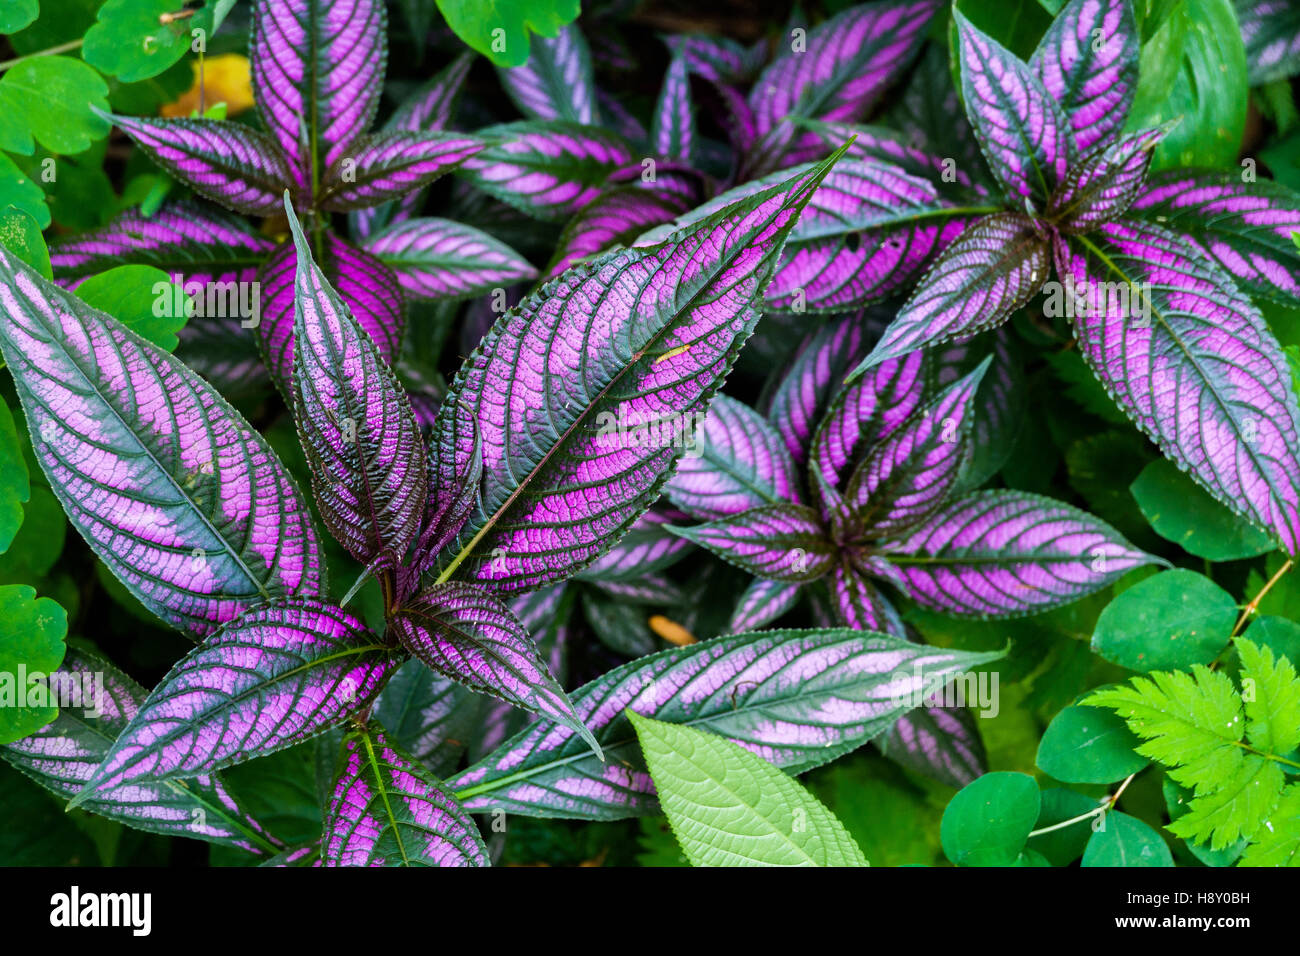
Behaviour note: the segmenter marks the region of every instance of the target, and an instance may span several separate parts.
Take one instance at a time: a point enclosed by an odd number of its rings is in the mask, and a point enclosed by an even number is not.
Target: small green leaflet
[[[67,631],[67,614],[59,604],[46,597],[37,598],[35,589],[24,585],[0,586],[0,744],[14,742],[43,727],[57,716],[58,708],[49,702],[49,688],[40,678],[55,671],[63,661],[66,648],[64,642]]]
[[[530,51],[530,32],[554,38],[562,27],[576,19],[580,11],[580,0],[437,0],[437,5],[451,30],[468,46],[487,57],[498,66],[520,66],[527,62]]]
[[[1173,569],[1156,574],[1121,593],[1104,610],[1098,620],[1092,640],[1092,650],[1107,660],[1136,671],[1184,669],[1195,664],[1209,664],[1229,642],[1238,611],[1233,597],[1204,575],[1185,569]]]
[[[727,739],[687,727],[651,719],[627,710],[627,716],[635,728],[661,804],[688,860],[695,866],[867,866],[867,861],[845,828],[823,804],[782,771]]]
[[[1015,865],[1040,814],[1041,797],[1037,783],[1027,774],[1011,772],[985,773],[959,791],[947,805],[941,823],[941,840],[945,855],[958,866],[1010,866]]]
[[[1081,863],[1082,867],[1173,867],[1173,861],[1169,848],[1157,832],[1141,820],[1113,809],[1102,816],[1085,849]]]

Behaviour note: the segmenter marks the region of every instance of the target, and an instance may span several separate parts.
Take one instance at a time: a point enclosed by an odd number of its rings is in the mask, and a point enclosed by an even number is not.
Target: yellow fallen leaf
[[[677,646],[683,646],[696,643],[696,638],[682,626],[662,615],[652,615],[648,620],[648,624],[652,631],[665,640]]]
[[[248,58],[239,54],[223,54],[204,58],[203,66],[204,108],[219,102],[227,103],[227,116],[233,116],[254,106]],[[174,102],[161,107],[160,115],[170,118],[186,118],[199,109],[199,62],[197,58],[191,61],[195,81],[190,89]]]

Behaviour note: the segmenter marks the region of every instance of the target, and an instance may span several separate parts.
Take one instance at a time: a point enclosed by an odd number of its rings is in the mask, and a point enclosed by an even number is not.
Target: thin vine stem
[[[82,46],[84,39],[79,39],[71,41],[18,57],[0,63],[0,72],[3,72],[26,61],[40,57],[56,55],[76,50]]]

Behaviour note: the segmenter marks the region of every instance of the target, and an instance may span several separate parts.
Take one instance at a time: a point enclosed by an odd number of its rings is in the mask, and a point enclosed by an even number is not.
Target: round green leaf
[[[956,794],[945,809],[940,828],[941,843],[947,858],[957,865],[976,866],[1009,866],[1015,864],[1040,813],[1041,799],[1037,783],[1029,775],[1013,772],[994,772],[979,777]]]
[[[0,553],[5,552],[11,545],[23,522],[24,514],[23,504],[29,500],[31,491],[28,470],[12,411],[4,401],[0,399]]]
[[[0,7],[0,34],[13,34],[26,27],[37,18],[39,11],[38,0],[6,0]]]
[[[19,62],[0,77],[0,148],[28,156],[34,151],[34,141],[38,141],[52,152],[59,154],[76,154],[88,148],[94,140],[102,139],[109,133],[110,123],[90,111],[92,105],[106,112],[108,108],[108,87],[97,71],[80,60],[59,56],[39,56]]]
[[[33,696],[31,678],[35,675],[46,675],[58,668],[64,658],[67,621],[65,610],[50,598],[37,598],[34,588],[24,585],[0,586],[0,744],[11,743],[24,737],[52,721],[59,714],[56,706],[42,705],[42,698]]]
[[[53,278],[49,254],[41,229],[34,218],[27,212],[10,204],[0,215],[0,243],[47,279]]]
[[[86,61],[105,73],[128,83],[156,76],[171,66],[190,50],[195,29],[203,31],[205,36],[213,30],[212,3],[199,7],[193,16],[168,21],[168,16],[181,9],[174,0],[108,0],[99,10],[97,23],[86,33],[83,54]]]
[[[1212,561],[1226,561],[1253,557],[1275,549],[1276,545],[1265,532],[1232,512],[1216,500],[1171,462],[1163,459],[1149,463],[1130,487],[1141,511],[1156,533],[1194,555]]]
[[[1090,837],[1081,862],[1082,867],[1173,867],[1173,861],[1169,848],[1157,832],[1139,819],[1118,811],[1110,811],[1097,821],[1098,828]]]
[[[1150,761],[1135,752],[1138,741],[1121,718],[1112,711],[1089,707],[1069,706],[1059,712],[1049,725],[1040,742],[1036,760],[1038,767],[1057,780],[1069,783],[1109,783],[1121,780],[1146,766]]]
[[[44,228],[50,224],[51,218],[43,190],[7,155],[0,153],[0,207],[15,207],[25,212],[33,218],[39,227]]]
[[[785,773],[730,740],[692,728],[645,718],[629,710],[626,714],[634,726],[663,809],[688,860],[695,866],[777,865],[782,866],[867,866],[867,861],[845,828],[822,803]]]
[[[1136,671],[1183,670],[1196,663],[1209,664],[1227,644],[1237,616],[1237,606],[1232,596],[1203,575],[1183,569],[1162,572],[1137,584],[1116,597],[1100,614],[1092,640],[1093,650],[1107,660]]]
[[[1275,616],[1262,616],[1253,621],[1243,636],[1256,644],[1269,647],[1277,655],[1284,656],[1295,665],[1300,666],[1300,625],[1286,618]]]
[[[183,299],[184,308],[179,315],[175,306],[175,284],[165,272],[151,266],[128,265],[114,268],[89,278],[77,287],[76,294],[89,305],[109,314],[149,341],[169,351],[174,350],[178,343],[176,332],[185,325],[192,307],[189,299]]]
[[[468,46],[487,57],[498,66],[520,66],[527,62],[530,52],[530,31],[548,37],[555,37],[563,26],[576,19],[580,11],[580,0],[437,0],[437,5],[451,30]]]
[[[1053,866],[1065,867],[1081,856],[1091,835],[1090,821],[1084,820],[1058,829],[1032,836],[1028,839],[1027,848],[1041,853]],[[1034,830],[1042,830],[1081,816],[1098,808],[1097,801],[1075,791],[1062,788],[1048,788],[1041,791],[1041,811]]]

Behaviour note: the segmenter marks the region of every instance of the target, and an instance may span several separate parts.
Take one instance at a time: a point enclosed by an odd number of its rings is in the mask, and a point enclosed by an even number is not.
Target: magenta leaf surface
[[[791,504],[778,504],[756,508],[715,521],[691,527],[672,527],[673,532],[708,549],[725,560],[755,575],[781,581],[803,583],[824,576],[835,562],[835,547],[827,537],[819,514],[807,506]]]
[[[533,34],[527,63],[517,67],[498,67],[497,72],[503,86],[515,105],[529,118],[544,121],[562,121],[583,124],[595,124],[597,120],[595,84],[588,45],[577,25],[572,23],[562,27],[554,38]]]
[[[313,261],[307,241],[291,208],[285,203],[297,253],[294,331],[294,411],[303,452],[311,471],[314,495],[322,520],[342,546],[364,566],[383,556],[394,566],[415,539],[422,516],[427,485],[422,436],[405,394],[376,347]]]
[[[96,653],[70,647],[56,679],[67,687],[68,705],[61,707],[58,718],[35,733],[0,750],[0,756],[64,801],[72,798],[85,786],[147,697],[146,690]],[[106,818],[145,831],[204,840],[236,847],[263,856],[280,848],[259,823],[253,819],[216,776],[201,776],[186,780],[128,784],[86,801],[82,808]]]
[[[694,110],[691,95],[687,60],[679,55],[670,61],[654,112],[650,134],[650,140],[654,154],[663,159],[675,159],[689,162],[695,134]]]
[[[289,474],[264,439],[204,381],[181,362],[46,280],[0,249],[0,345],[25,410],[35,454],[70,521],[102,561],[144,605],[168,623],[196,635],[205,635],[252,605],[297,594],[314,595],[323,585],[323,567],[309,512]]]
[[[440,218],[417,218],[397,222],[367,237],[362,246],[394,272],[404,292],[415,298],[446,299],[468,298],[537,277],[537,270],[517,252],[488,234],[462,223]]]
[[[1155,224],[1129,220],[1105,225],[1096,234],[1066,238],[1056,245],[1057,272],[1072,277],[1083,303],[1074,320],[1082,355],[1114,399],[1167,456],[1228,507],[1263,527],[1292,555],[1300,548],[1300,416],[1290,372],[1277,342],[1253,304],[1214,263],[1178,237]]]
[[[601,743],[608,760],[600,764],[573,730],[544,720],[530,726],[450,782],[463,806],[472,811],[501,810],[522,815],[605,820],[656,813],[657,803],[625,709],[720,734],[794,774],[816,767],[852,750],[889,728],[912,704],[925,680],[951,674],[1000,657],[913,644],[894,637],[852,630],[777,630],[726,636],[644,657],[615,669],[577,690],[573,696],[576,711]]]
[[[737,631],[754,630],[764,627],[794,607],[802,594],[801,584],[756,578],[751,581],[738,600],[728,625],[728,630]]]
[[[321,845],[321,861],[326,866],[490,866],[487,850],[472,819],[429,772],[390,739],[391,734],[375,721],[366,727],[353,730],[344,739],[341,764],[326,810],[325,830]]]
[[[882,554],[900,573],[909,596],[923,606],[955,615],[993,617],[1017,615],[1074,600],[1110,584],[1131,569],[1158,561],[1133,547],[1109,525],[1076,508],[1051,499],[1014,491],[985,491],[952,501],[900,539],[880,545]]]
[[[350,614],[316,601],[295,601],[256,608],[202,643],[179,661],[152,691],[73,803],[78,805],[127,784],[152,783],[201,775],[279,750],[314,737],[364,709],[402,659]]]
[[[404,646],[430,669],[481,693],[485,693],[569,726],[588,737],[594,750],[600,750],[574,713],[572,705],[550,670],[523,624],[505,604],[483,589],[455,581],[436,585],[400,607],[388,625]]]
[[[1060,222],[1062,230],[1087,232],[1122,215],[1143,189],[1152,153],[1166,130],[1162,128],[1146,130],[1127,136],[1115,143],[1104,145],[1072,166],[1049,206],[1048,213]]]
[[[474,410],[483,451],[482,499],[441,566],[440,581],[455,573],[505,592],[540,586],[578,571],[606,551],[655,499],[684,447],[686,432],[704,412],[758,318],[756,306],[784,239],[832,161],[652,247],[611,253],[565,274],[503,316],[458,373],[448,398]],[[447,442],[467,453],[469,440],[449,415],[444,427],[457,429]],[[525,354],[542,360],[520,364]]]

